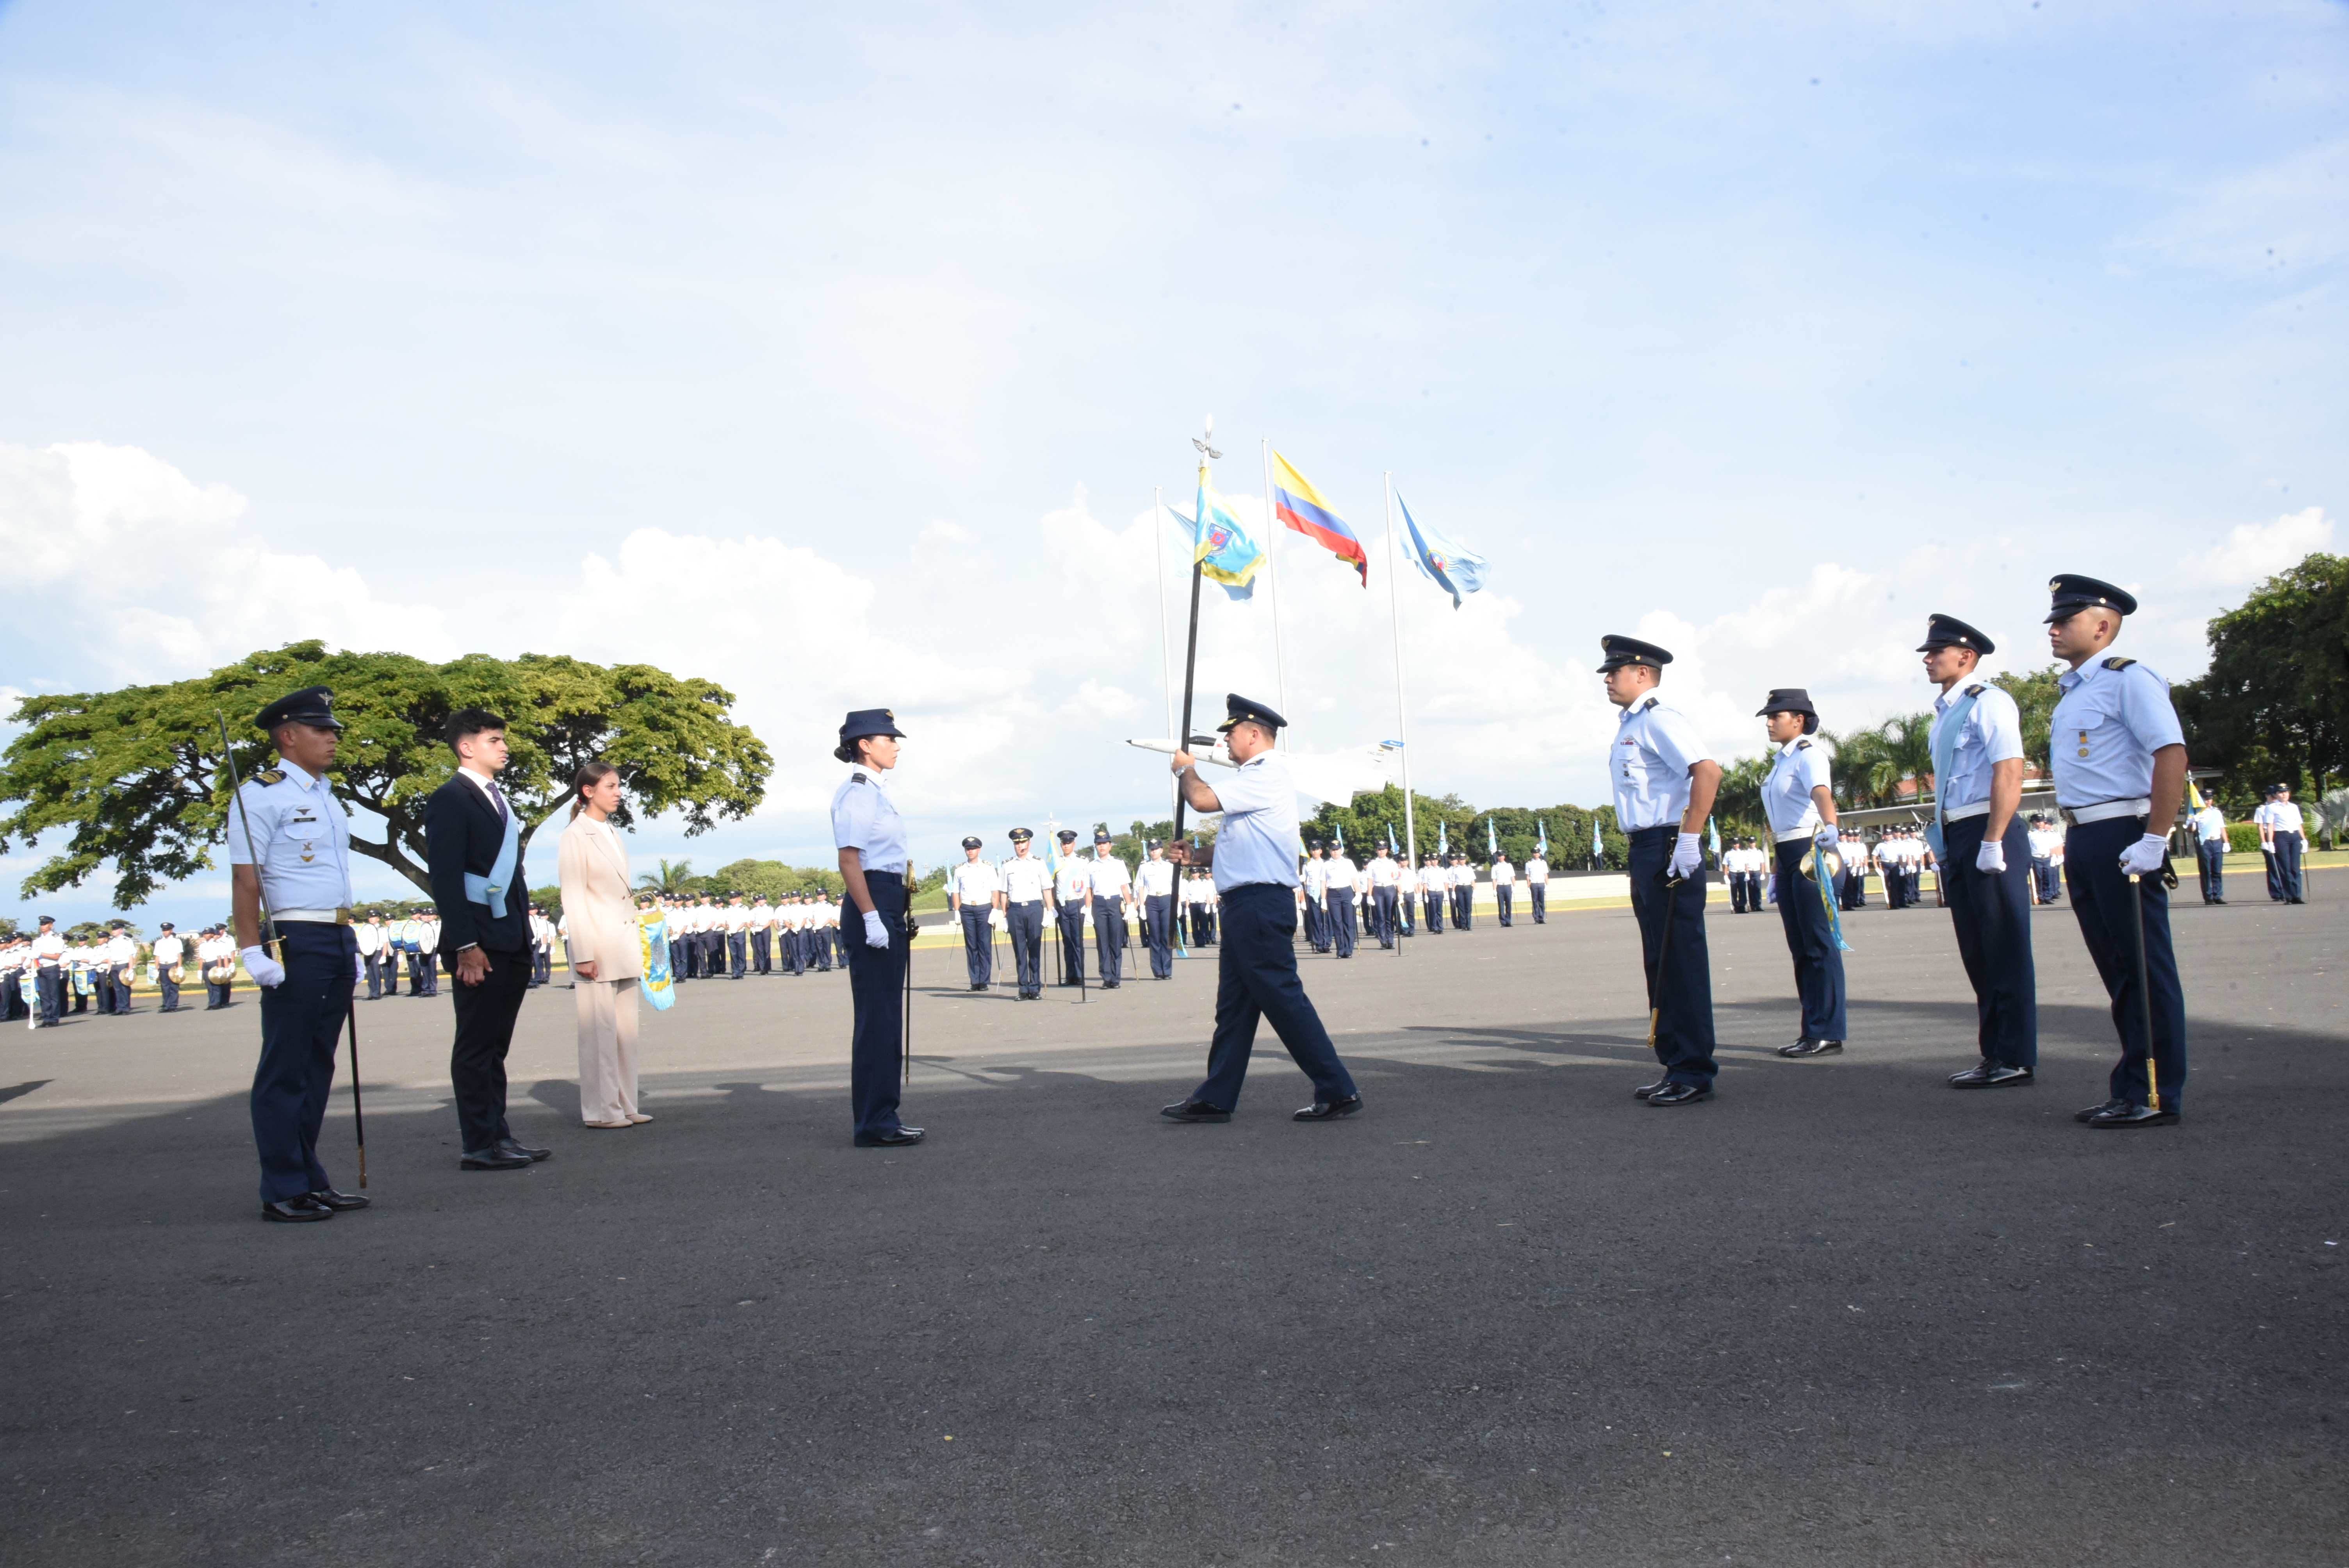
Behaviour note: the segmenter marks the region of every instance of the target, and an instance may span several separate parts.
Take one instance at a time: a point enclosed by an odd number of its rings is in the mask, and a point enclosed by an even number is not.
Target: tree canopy
[[[1439,843],[1467,856],[1472,865],[1490,864],[1487,820],[1504,855],[1517,864],[1535,853],[1547,829],[1549,864],[1560,871],[1591,869],[1592,819],[1599,822],[1605,865],[1619,868],[1627,863],[1627,842],[1616,826],[1612,805],[1591,809],[1567,804],[1546,807],[1475,807],[1452,793],[1437,799],[1413,791],[1412,800],[1418,859],[1423,862],[1436,853]],[[1341,830],[1350,854],[1359,861],[1373,855],[1392,830],[1398,850],[1402,849],[1405,828],[1402,790],[1390,784],[1379,791],[1363,791],[1343,805],[1329,801],[1303,824],[1304,838],[1333,841]]]
[[[2228,799],[2247,806],[2261,785],[2280,781],[2294,785],[2295,795],[2315,798],[2349,770],[2349,558],[2318,552],[2261,583],[2241,604],[2212,619],[2206,629],[2212,660],[2205,676],[2176,690],[2189,754],[2194,762],[2228,770]]]
[[[332,780],[339,799],[376,816],[377,837],[354,821],[352,849],[391,866],[429,893],[422,819],[425,799],[456,769],[442,727],[456,708],[483,707],[507,718],[511,762],[500,783],[523,820],[523,845],[568,799],[576,768],[599,758],[620,770],[627,798],[617,821],[678,811],[691,836],[756,809],[773,765],[766,746],[729,715],[735,697],[718,684],[640,665],[601,666],[563,655],[525,655],[509,661],[475,654],[437,665],[402,654],[330,652],[317,640],[259,652],[202,677],[101,693],[37,695],[22,699],[13,718],[25,728],[0,758],[0,800],[15,808],[0,823],[0,846],[66,829],[68,841],[23,881],[24,896],[76,885],[111,863],[116,907],[133,908],[159,886],[206,870],[228,824],[230,792],[217,715],[225,713],[241,772],[267,766],[272,751],[253,718],[270,700],[307,685],[330,686],[346,728]]]

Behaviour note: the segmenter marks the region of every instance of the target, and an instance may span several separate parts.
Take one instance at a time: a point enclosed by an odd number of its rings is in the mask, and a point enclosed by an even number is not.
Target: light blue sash
[[[1932,750],[1935,772],[1936,820],[1927,828],[1926,840],[1937,863],[1946,867],[1943,826],[1945,820],[1947,783],[1959,737],[1982,688],[1978,686],[1968,690],[1946,715],[1936,732]]]
[[[506,894],[519,859],[519,831],[517,815],[509,808],[505,820],[505,834],[499,853],[487,877],[469,872],[463,876],[468,901],[488,905],[494,917],[502,919],[506,913]]]

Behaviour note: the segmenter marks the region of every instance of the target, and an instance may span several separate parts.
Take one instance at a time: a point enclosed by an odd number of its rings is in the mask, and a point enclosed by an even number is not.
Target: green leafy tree
[[[568,799],[575,769],[598,758],[618,769],[628,796],[617,820],[677,811],[692,835],[748,814],[759,805],[772,762],[765,745],[728,717],[733,695],[710,681],[674,676],[647,665],[599,666],[565,656],[528,655],[508,661],[474,654],[438,665],[400,654],[332,652],[315,640],[257,653],[202,677],[103,693],[35,696],[22,699],[13,718],[25,728],[0,758],[0,799],[16,807],[0,823],[0,848],[62,829],[68,842],[24,880],[24,895],[76,885],[111,862],[117,907],[132,908],[162,884],[210,868],[212,849],[232,827],[218,716],[226,714],[241,771],[266,766],[270,753],[252,717],[270,700],[305,685],[329,685],[347,727],[333,779],[338,798],[377,820],[355,821],[351,846],[429,891],[422,819],[425,799],[456,768],[442,734],[447,715],[463,707],[486,707],[508,718],[512,763],[500,782],[523,819],[523,845]]]
[[[713,892],[740,892],[747,899],[763,894],[772,902],[784,897],[822,892],[836,898],[844,892],[844,882],[836,868],[801,868],[773,860],[743,859],[725,865],[703,879]]]
[[[1716,797],[1715,819],[1724,838],[1739,835],[1764,836],[1769,831],[1761,793],[1775,763],[1775,754],[1765,753],[1760,756],[1738,758],[1725,767]]]
[[[2349,557],[2317,553],[2261,583],[2241,604],[2212,619],[2206,629],[2212,657],[2209,672],[2175,691],[2190,757],[2197,765],[2220,767],[2229,773],[2225,799],[2240,810],[2255,801],[2259,786],[2281,780],[2294,785],[2295,799],[2318,799],[2349,769]]]
[[[2017,704],[2027,772],[2043,779],[2048,777],[2051,715],[2062,694],[2056,682],[2065,666],[2052,665],[2026,674],[2007,673],[1992,677],[1991,683],[2007,693]]]
[[[680,861],[673,863],[665,859],[658,859],[655,872],[640,873],[636,880],[637,891],[665,896],[690,896],[701,891],[702,880],[692,875],[690,861]]]

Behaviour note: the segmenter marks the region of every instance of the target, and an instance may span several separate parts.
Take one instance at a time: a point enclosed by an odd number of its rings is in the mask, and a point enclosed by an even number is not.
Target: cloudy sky
[[[1415,577],[1402,582],[1414,784],[1484,802],[1598,801],[1609,713],[1590,671],[1601,632],[1646,634],[1679,652],[1670,685],[1726,757],[1759,748],[1752,710],[1771,686],[1806,685],[1836,727],[1923,707],[1911,649],[1931,610],[1974,620],[2029,666],[2049,571],[2088,571],[2146,599],[2128,649],[2173,678],[2203,667],[2202,622],[2265,573],[2338,538],[2344,475],[2342,273],[2349,241],[2349,8],[2318,3],[1640,5],[853,6],[16,1],[0,13],[0,680],[15,694],[177,678],[301,635],[442,658],[471,650],[640,659],[727,682],[781,764],[760,816],[699,841],[649,823],[636,853],[825,858],[833,732],[846,707],[892,705],[914,737],[898,789],[927,861],[968,830],[1161,812],[1162,773],[1122,738],[1165,731],[1156,580],[1183,566],[1151,497],[1191,489],[1191,437],[1213,412],[1224,491],[1253,507],[1268,437],[1329,495],[1372,548],[1371,589],[1295,535],[1278,543],[1286,687],[1302,750],[1387,738],[1397,729],[1381,480],[1495,565],[1463,611]],[[1269,600],[1206,613],[1201,688],[1276,690]],[[98,884],[43,906],[98,913]]]

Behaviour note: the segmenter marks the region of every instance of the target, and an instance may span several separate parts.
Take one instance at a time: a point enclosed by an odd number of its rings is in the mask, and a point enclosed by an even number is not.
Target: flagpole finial
[[[1212,447],[1213,418],[1211,413],[1205,418],[1205,431],[1202,438],[1193,438],[1193,444],[1206,459],[1219,460],[1223,454]]]

